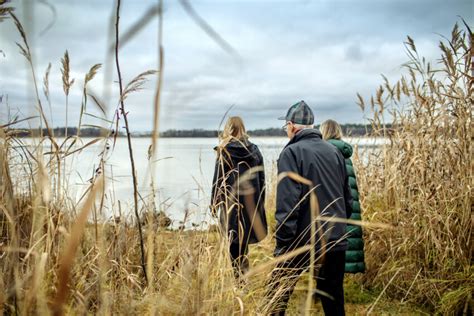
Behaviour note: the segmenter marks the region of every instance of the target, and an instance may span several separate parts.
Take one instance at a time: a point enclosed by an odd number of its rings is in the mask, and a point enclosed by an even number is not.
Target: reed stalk
[[[119,30],[120,10],[121,0],[117,0],[116,12],[115,35],[115,59],[118,78],[120,98],[120,110],[123,116],[125,125],[131,168],[133,184],[134,209],[137,225],[139,236],[141,256],[141,264],[145,282],[148,283],[148,279],[146,266],[144,245],[144,241],[140,218],[138,207],[138,183],[133,152],[130,130],[128,120],[128,114],[126,111],[123,95],[124,92],[119,60]]]

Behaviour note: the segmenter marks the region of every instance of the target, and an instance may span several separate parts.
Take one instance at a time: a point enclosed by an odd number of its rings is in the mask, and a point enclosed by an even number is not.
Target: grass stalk
[[[145,257],[144,242],[143,234],[141,224],[138,207],[138,182],[137,178],[134,158],[130,131],[128,119],[128,114],[125,109],[125,106],[123,97],[123,86],[122,77],[120,69],[119,56],[119,31],[120,9],[121,1],[117,0],[116,14],[115,33],[115,56],[116,68],[118,76],[119,89],[120,95],[120,110],[123,116],[124,120],[128,146],[129,156],[130,160],[133,184],[134,209],[137,225],[139,235],[141,256],[141,265],[145,281],[148,285],[148,280]]]

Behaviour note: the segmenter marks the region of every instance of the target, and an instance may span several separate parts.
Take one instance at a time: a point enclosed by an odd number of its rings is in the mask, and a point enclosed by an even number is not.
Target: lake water
[[[217,139],[211,138],[159,138],[157,156],[155,162],[154,190],[156,204],[170,216],[175,224],[186,219],[187,224],[206,222],[210,220],[208,212],[208,208],[215,161],[215,153],[213,149],[217,144]],[[105,170],[107,202],[103,217],[108,218],[118,215],[118,200],[123,214],[131,214],[133,207],[133,187],[127,142],[126,138],[118,138],[115,147],[112,152],[112,141],[108,140],[107,162]],[[89,184],[88,180],[92,177],[100,161],[100,154],[106,146],[105,141],[100,141],[86,148],[76,155],[68,160],[69,187],[69,194],[78,199],[82,194]],[[150,184],[151,174],[150,164],[148,160],[148,148],[151,142],[150,138],[132,138],[134,154],[141,198],[149,203],[152,192]],[[275,170],[275,161],[289,139],[276,137],[258,137],[250,139],[260,148],[265,160],[265,167],[268,179]],[[380,144],[380,140],[364,138],[349,138],[345,140],[359,148],[372,147]],[[81,140],[85,144],[94,139],[85,138]],[[34,140],[27,140],[23,142],[29,143]]]

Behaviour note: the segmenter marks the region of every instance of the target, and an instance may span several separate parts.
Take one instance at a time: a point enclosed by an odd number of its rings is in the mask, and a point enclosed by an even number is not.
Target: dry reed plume
[[[68,135],[62,144],[52,133],[25,146],[10,127],[23,120],[15,120],[0,127],[0,313],[11,314],[151,314],[265,314],[262,298],[267,275],[278,260],[270,260],[273,243],[271,236],[251,250],[253,267],[245,285],[236,284],[225,241],[218,233],[210,230],[168,231],[156,225],[157,218],[149,215],[143,227],[139,214],[153,214],[156,206],[139,198],[131,144],[129,150],[134,182],[134,218],[119,216],[113,221],[99,221],[106,199],[116,207],[113,211],[122,216],[122,208],[105,193],[108,182],[113,177],[106,169],[106,149],[116,137],[119,120],[123,119],[131,142],[124,102],[128,94],[138,91],[152,71],[142,73],[125,86],[122,82],[119,59],[119,17],[120,1],[116,1],[114,61],[121,87],[114,119],[99,118],[115,131],[81,145],[80,135]],[[394,116],[393,129],[388,136],[391,142],[366,162],[358,160],[358,173],[366,218],[369,222],[390,224],[394,230],[372,228],[366,242],[369,268],[365,283],[384,288],[384,293],[408,301],[424,304],[443,313],[467,312],[473,289],[471,201],[471,135],[472,78],[469,74],[469,61],[472,56],[466,33],[455,27],[450,42],[440,46],[442,51],[441,69],[436,69],[418,57],[413,40],[407,43],[412,60],[406,66],[410,75],[391,85],[386,81],[371,104],[374,113],[373,125],[384,134],[383,120],[389,110]],[[95,144],[105,147],[90,183],[78,202],[68,197],[67,166],[80,157],[82,149]],[[23,41],[19,49],[29,62],[39,115],[44,126],[49,127],[38,91],[30,50],[24,30],[12,11],[0,6],[0,21],[11,16]],[[83,116],[88,115],[87,104],[89,97],[105,117],[107,105],[86,90],[101,66],[96,63],[85,75],[78,127],[80,131]],[[154,129],[149,161],[155,156],[164,57],[159,28],[159,73],[153,109]],[[75,81],[70,78],[69,54],[66,50],[61,68],[67,116],[69,90]],[[128,39],[156,13],[162,18],[162,2],[125,33]],[[269,213],[274,211],[276,176],[268,187],[266,206]],[[180,1],[198,24],[203,23],[188,1]],[[43,80],[43,92],[49,104],[49,66]],[[301,305],[308,314],[310,302],[308,290]],[[318,216],[317,197],[311,195],[314,216]],[[206,24],[201,26],[212,37],[220,37]],[[217,40],[228,52],[235,51],[222,40]],[[316,227],[311,226],[313,239],[318,237]],[[311,279],[304,289],[313,288]],[[369,311],[375,310],[378,299]],[[297,175],[287,175],[303,181]]]
[[[472,236],[472,146],[473,64],[473,35],[467,25],[464,30],[455,25],[449,39],[443,39],[439,44],[441,57],[434,65],[419,56],[414,42],[409,36],[405,46],[410,60],[403,66],[407,73],[392,85],[384,76],[384,81],[370,101],[373,117],[371,121],[378,135],[389,138],[389,142],[381,151],[371,155],[367,161],[359,159],[358,170],[365,220],[390,224],[395,227],[392,231],[372,230],[367,237],[366,257],[368,262],[367,285],[387,286],[386,293],[403,301],[423,304],[439,314],[466,314],[472,311],[474,283]],[[385,123],[392,123],[392,130],[385,129]],[[359,95],[360,106],[366,106]]]
[[[154,314],[158,313],[169,314],[231,313],[239,303],[231,269],[223,243],[219,243],[215,233],[156,230],[155,217],[150,215],[144,231],[138,213],[154,213],[154,206],[138,202],[137,182],[134,178],[135,198],[135,220],[122,216],[113,222],[98,222],[97,215],[103,212],[104,199],[108,199],[101,188],[105,185],[105,148],[99,158],[100,162],[88,188],[77,203],[61,193],[68,194],[68,184],[65,169],[74,163],[65,159],[77,159],[84,148],[98,143],[109,148],[109,136],[116,137],[117,132],[81,145],[80,135],[68,135],[61,145],[51,132],[27,145],[15,136],[16,131],[7,128],[23,120],[16,120],[0,126],[0,183],[2,196],[0,206],[1,247],[0,312],[8,314],[64,314],[94,312],[102,314]],[[119,105],[112,121],[102,120],[118,127],[118,120],[123,119],[130,140],[124,101],[129,94],[140,90],[147,77],[156,71],[147,71],[132,79],[122,90],[122,78],[119,78],[120,90]],[[89,96],[104,115],[104,107],[99,99],[87,93],[87,85],[93,79],[100,67],[97,63],[85,74],[78,132],[82,126],[82,117],[88,114],[87,103]],[[20,22],[11,10],[2,10],[2,15],[9,15],[13,20],[23,40],[23,45],[17,45],[29,63],[33,77],[33,87],[37,91],[34,68],[26,35]],[[61,69],[67,112],[69,91],[74,82],[70,77],[70,59],[66,50]],[[120,2],[118,0],[116,19],[116,67],[120,76],[118,56],[118,25]],[[43,79],[43,92],[49,103],[49,66]],[[48,121],[41,105],[40,95],[36,92],[36,99],[42,122],[48,127]],[[133,153],[129,152],[133,169]],[[137,236],[133,223],[139,227]],[[155,103],[155,113],[160,106]]]

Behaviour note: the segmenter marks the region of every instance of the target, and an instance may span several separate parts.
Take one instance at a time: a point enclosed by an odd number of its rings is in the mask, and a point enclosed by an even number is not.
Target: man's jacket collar
[[[303,139],[312,138],[317,138],[322,139],[322,135],[319,130],[315,129],[304,129],[299,131],[298,131],[295,136],[291,139],[285,147],[286,147]]]

